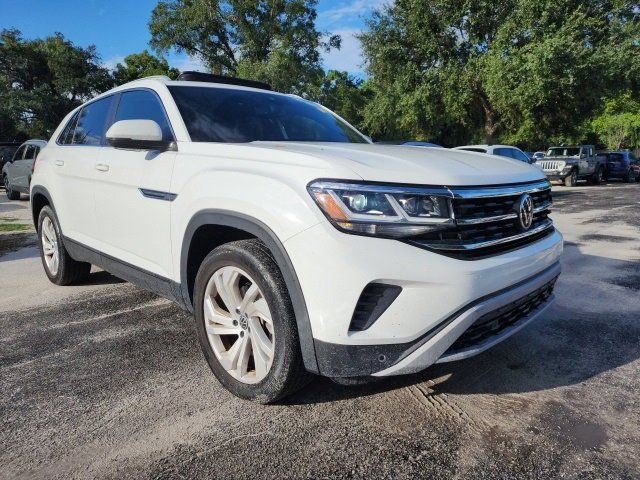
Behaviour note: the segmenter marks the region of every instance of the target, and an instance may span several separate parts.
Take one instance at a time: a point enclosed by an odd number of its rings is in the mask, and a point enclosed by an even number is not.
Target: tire
[[[601,184],[603,180],[603,172],[601,167],[597,165],[596,169],[592,175],[590,179],[590,180],[592,184],[597,185]]]
[[[45,272],[50,281],[55,284],[61,286],[68,285],[85,280],[89,275],[91,268],[91,264],[74,260],[68,253],[65,247],[59,223],[54,211],[48,206],[44,206],[40,212],[38,219],[38,242],[41,258]]]
[[[577,184],[578,177],[577,170],[573,169],[571,172],[564,180],[564,185],[568,187],[575,187]]]
[[[21,196],[20,192],[15,191],[11,189],[9,181],[7,175],[3,175],[3,180],[5,191],[5,192],[9,200],[18,200],[22,197]]]
[[[194,308],[197,332],[204,355],[214,375],[225,388],[238,397],[266,404],[279,400],[303,387],[312,376],[304,368],[300,347],[296,321],[291,301],[282,274],[267,247],[258,240],[253,239],[231,242],[218,247],[208,254],[200,266],[194,285]],[[241,308],[232,308],[239,303]]]
[[[635,183],[637,180],[635,172],[633,169],[629,169],[623,179],[625,183]]]

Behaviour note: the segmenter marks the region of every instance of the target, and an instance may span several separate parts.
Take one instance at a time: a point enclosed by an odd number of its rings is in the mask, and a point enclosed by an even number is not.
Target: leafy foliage
[[[417,137],[447,144],[457,144],[496,140],[528,147],[540,147],[551,141],[576,140],[587,134],[590,118],[600,107],[603,97],[613,96],[622,89],[638,90],[640,46],[638,34],[638,9],[630,2],[599,0],[580,1],[574,0],[507,0],[501,1],[473,0],[462,2],[455,0],[397,0],[394,4],[375,13],[368,21],[367,30],[360,36],[368,63],[373,99],[364,110],[364,122],[372,134],[388,137]]]
[[[278,91],[316,95],[323,75],[320,60],[321,52],[340,45],[340,38],[332,35],[325,42],[324,35],[315,28],[316,12],[316,0],[162,0],[153,10],[149,26],[152,37],[151,45],[160,51],[177,50],[198,58],[214,73],[255,79],[268,82]]]
[[[175,68],[170,67],[166,59],[156,57],[145,50],[140,53],[127,55],[124,59],[124,64],[118,63],[113,72],[113,76],[116,86],[141,78],[154,75],[165,75],[173,79],[177,78],[180,72]]]
[[[48,138],[60,121],[71,109],[112,85],[112,79],[107,69],[99,65],[99,58],[93,46],[86,48],[77,47],[67,40],[59,33],[44,39],[24,40],[18,30],[3,30],[0,35],[0,139],[24,139],[28,137]]]
[[[626,92],[618,97],[607,101],[605,105],[603,113],[594,119],[591,123],[593,129],[610,149],[616,150],[624,147],[631,148],[640,148],[640,102],[632,98],[631,92]]]

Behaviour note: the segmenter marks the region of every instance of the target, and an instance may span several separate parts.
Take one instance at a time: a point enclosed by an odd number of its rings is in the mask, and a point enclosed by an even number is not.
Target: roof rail
[[[184,71],[177,77],[177,81],[188,81],[205,82],[227,84],[249,87],[266,90],[272,90],[272,87],[267,83],[251,80],[225,76],[207,73],[191,71]]]

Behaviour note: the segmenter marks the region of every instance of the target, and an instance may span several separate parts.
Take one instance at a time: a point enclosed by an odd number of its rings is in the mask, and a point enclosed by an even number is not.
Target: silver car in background
[[[44,140],[36,139],[32,139],[23,143],[18,149],[10,160],[6,162],[2,169],[2,182],[5,188],[5,193],[10,200],[19,200],[21,193],[29,194],[29,190],[34,162],[40,150],[48,143]]]

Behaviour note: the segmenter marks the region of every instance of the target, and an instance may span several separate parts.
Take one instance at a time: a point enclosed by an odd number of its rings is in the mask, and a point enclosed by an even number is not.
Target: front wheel
[[[223,245],[213,250],[205,259],[199,268],[194,287],[194,308],[199,340],[209,366],[222,385],[232,393],[241,398],[266,403],[277,401],[302,387],[310,377],[303,364],[294,312],[283,277],[274,259],[264,244],[257,240],[242,240]]]
[[[9,180],[7,175],[4,175],[3,180],[6,195],[9,200],[19,200],[21,195],[20,196],[20,192],[12,190]]]
[[[74,260],[68,253],[64,245],[61,230],[56,216],[54,212],[49,206],[44,206],[40,212],[38,220],[38,236],[40,253],[44,269],[47,276],[52,283],[59,285],[67,285],[85,280],[88,276],[91,268],[91,264]]]
[[[577,184],[578,179],[578,175],[577,170],[573,169],[571,172],[564,180],[564,185],[568,187],[575,187]]]

